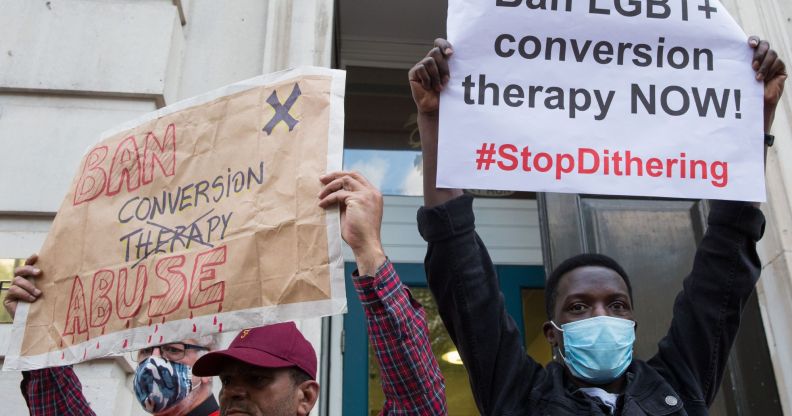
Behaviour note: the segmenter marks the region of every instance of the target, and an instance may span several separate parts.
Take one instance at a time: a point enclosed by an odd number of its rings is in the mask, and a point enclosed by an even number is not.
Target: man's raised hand
[[[450,76],[448,60],[453,53],[451,45],[447,40],[439,38],[434,41],[434,46],[429,52],[426,57],[411,68],[408,75],[413,97],[419,112],[427,114],[437,112],[439,108],[439,94],[448,82]]]
[[[37,262],[38,258],[35,254],[27,258],[24,265],[17,268],[14,273],[15,275],[11,285],[3,301],[3,306],[12,318],[14,318],[19,301],[33,303],[40,297],[42,292],[37,288],[29,278],[41,276],[41,271],[33,266]]]
[[[773,122],[777,105],[782,95],[784,88],[784,84],[788,76],[784,62],[778,56],[776,52],[772,49],[767,41],[763,40],[756,36],[749,37],[749,46],[754,49],[754,54],[752,62],[752,67],[756,73],[756,79],[759,81],[764,81],[764,123],[765,133],[769,132]]]
[[[380,234],[383,206],[383,200],[379,190],[360,174],[355,172],[334,172],[321,177],[320,181],[325,185],[319,195],[319,205],[323,208],[329,208],[338,204],[340,209],[342,238],[353,249],[360,275],[374,275],[379,267],[385,262],[385,256],[381,243]]]

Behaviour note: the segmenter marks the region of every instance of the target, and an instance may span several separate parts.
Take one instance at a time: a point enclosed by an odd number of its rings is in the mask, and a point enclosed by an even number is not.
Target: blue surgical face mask
[[[559,328],[552,320],[552,325],[557,329],[563,332],[564,346],[564,353],[562,357],[572,375],[577,378],[593,384],[606,384],[615,380],[623,374],[632,361],[633,346],[635,339],[635,321],[605,316],[599,316],[565,324]]]
[[[192,389],[191,367],[181,363],[167,360],[157,356],[152,356],[139,363],[135,373],[134,382],[134,388],[137,399],[146,411],[150,413],[158,413],[173,407],[188,395]]]

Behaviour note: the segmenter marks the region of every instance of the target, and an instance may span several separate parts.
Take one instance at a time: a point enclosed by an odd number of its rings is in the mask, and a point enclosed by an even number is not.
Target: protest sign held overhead
[[[19,370],[71,364],[106,355],[222,332],[277,322],[342,313],[346,307],[338,210],[321,210],[317,196],[321,188],[320,175],[342,168],[344,72],[320,68],[301,68],[251,79],[162,109],[103,134],[99,143],[87,151],[41,251],[37,265],[44,273],[35,283],[46,295],[34,304],[19,304],[4,369]]]
[[[442,187],[763,201],[765,197],[763,158],[763,89],[751,67],[753,53],[745,35],[718,0],[607,1],[535,0],[449,0],[448,38],[455,50],[449,62],[451,78],[441,96],[437,186]]]

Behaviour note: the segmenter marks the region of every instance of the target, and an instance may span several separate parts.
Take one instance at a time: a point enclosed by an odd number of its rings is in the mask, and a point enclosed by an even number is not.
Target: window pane
[[[445,353],[457,352],[439,316],[436,305],[429,290],[425,288],[411,288],[412,296],[423,305],[425,310],[430,333],[430,338],[433,352],[438,362],[442,373],[445,378],[448,409],[448,414],[456,416],[478,416],[478,412],[472,395],[466,371],[462,364],[453,364],[442,358]],[[384,402],[384,395],[381,388],[381,379],[376,359],[373,349],[369,346],[369,415],[377,416],[381,410]]]
[[[13,278],[13,272],[16,267],[23,264],[24,259],[0,259],[0,304],[4,300],[7,291]],[[12,321],[10,315],[6,312],[5,308],[0,307],[0,323],[11,323]]]
[[[408,150],[382,150],[360,149],[344,149],[344,170],[358,171],[364,176],[385,195],[410,196],[422,196],[422,159],[420,151]]]

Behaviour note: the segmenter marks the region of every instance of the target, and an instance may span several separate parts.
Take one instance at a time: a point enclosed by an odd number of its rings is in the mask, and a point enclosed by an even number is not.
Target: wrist
[[[439,109],[434,109],[436,110],[428,111],[423,111],[419,110],[418,113],[419,116],[424,118],[435,119],[439,118]]]
[[[363,275],[374,276],[378,270],[386,261],[386,257],[382,248],[381,245],[374,245],[353,249],[359,275]]]

